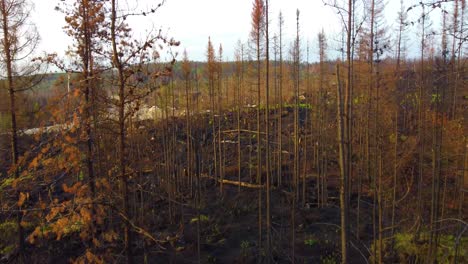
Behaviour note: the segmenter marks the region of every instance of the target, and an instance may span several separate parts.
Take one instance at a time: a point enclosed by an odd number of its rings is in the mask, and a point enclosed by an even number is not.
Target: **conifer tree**
[[[11,162],[9,172],[16,181],[20,178],[20,155],[18,144],[18,132],[17,113],[18,107],[16,99],[19,92],[30,89],[34,81],[30,80],[29,76],[35,73],[38,69],[36,63],[32,63],[27,66],[20,65],[28,59],[30,54],[34,51],[39,41],[39,36],[34,25],[31,25],[29,19],[31,12],[31,4],[26,0],[0,0],[0,27],[1,39],[0,52],[2,68],[6,71],[6,76],[2,74],[6,82],[6,88],[8,92],[9,101],[10,133],[10,148]],[[21,223],[22,219],[21,207],[23,203],[21,197],[22,192],[15,187],[15,196],[17,200],[16,207],[17,248],[19,256],[18,262],[22,263],[24,260],[24,238],[25,240],[24,228]]]
[[[271,255],[271,192],[270,187],[271,182],[270,175],[270,135],[270,93],[269,80],[270,76],[269,45],[269,1],[267,0],[265,2],[265,63],[266,71],[265,82],[266,100],[265,115],[266,125],[265,123],[266,131],[266,184],[266,227],[267,231],[266,242],[266,251],[267,263],[270,263]]]
[[[256,70],[257,78],[256,82],[257,92],[257,129],[256,133],[257,147],[257,184],[261,185],[262,166],[261,151],[261,124],[260,120],[261,104],[261,54],[262,40],[264,32],[265,20],[265,9],[264,5],[263,0],[254,0],[253,5],[251,16],[252,22],[252,27],[250,35],[251,41],[255,43],[254,49],[256,54]],[[262,247],[262,190],[260,187],[258,197],[258,209],[259,217],[258,215],[259,237],[259,249],[263,248]]]

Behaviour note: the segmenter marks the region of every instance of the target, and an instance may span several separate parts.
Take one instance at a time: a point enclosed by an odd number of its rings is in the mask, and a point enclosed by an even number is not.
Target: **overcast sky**
[[[165,4],[153,15],[131,20],[132,26],[136,29],[134,34],[137,38],[143,35],[145,31],[151,28],[162,28],[170,36],[181,42],[180,54],[185,47],[191,60],[204,60],[205,56],[208,37],[210,36],[215,46],[223,45],[225,59],[232,59],[236,44],[239,39],[245,43],[251,28],[251,20],[250,16],[253,0],[166,0]],[[330,7],[326,7],[321,0],[270,0],[271,36],[278,31],[278,12],[282,10],[285,21],[284,30],[287,44],[293,39],[295,32],[295,17],[296,9],[300,9],[300,28],[303,44],[310,42],[311,61],[317,56],[317,34],[323,27],[327,34],[331,49],[338,47],[332,40],[339,38],[340,25],[339,18]],[[36,4],[32,17],[38,28],[41,35],[40,51],[63,53],[72,41],[63,33],[64,19],[63,14],[53,9],[60,0],[31,0]],[[387,16],[386,20],[389,27],[394,27],[396,16],[399,9],[399,0],[389,0],[386,9]],[[154,0],[121,0],[122,3],[128,2],[137,10],[145,10],[159,2]],[[134,3],[138,3],[137,7]]]

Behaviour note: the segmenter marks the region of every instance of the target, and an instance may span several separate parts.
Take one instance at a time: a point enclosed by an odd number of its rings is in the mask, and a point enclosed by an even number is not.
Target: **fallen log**
[[[220,179],[217,181],[223,184],[228,184],[238,186],[250,188],[264,188],[264,185],[253,184],[244,182],[234,181],[224,179],[222,180]]]
[[[260,188],[264,188],[264,185],[253,184],[249,183],[229,180],[223,179],[217,179],[213,177],[206,174],[202,174],[201,177],[204,178],[209,178],[217,181],[222,184],[226,184],[238,186],[249,188],[256,188],[256,189]]]

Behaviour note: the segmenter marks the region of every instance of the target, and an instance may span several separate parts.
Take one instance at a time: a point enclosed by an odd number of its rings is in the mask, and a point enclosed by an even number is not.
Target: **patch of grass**
[[[209,255],[208,254],[206,261],[206,263],[217,263],[217,260],[215,256]]]
[[[201,214],[200,217],[200,222],[207,222],[209,221],[209,217],[205,215]],[[193,223],[197,222],[199,220],[198,217],[193,217],[195,218],[192,218],[190,222]]]
[[[242,240],[240,246],[241,250],[241,254],[244,258],[245,257],[248,255],[250,247],[251,247],[250,242],[246,240]]]
[[[15,239],[15,235],[17,231],[17,226],[16,222],[11,221],[7,221],[0,224],[0,255],[4,255],[9,253],[16,248],[14,243]]]
[[[421,233],[421,239],[416,241],[414,234],[406,233],[397,233],[395,236],[395,243],[394,250],[400,262],[405,263],[412,259],[416,259],[423,262],[427,262],[429,247],[429,233]],[[453,263],[455,259],[455,247],[458,239],[452,235],[440,235],[439,242],[436,253],[437,263],[446,264]],[[458,255],[457,259],[459,263],[468,263],[468,237],[462,237],[458,242]],[[386,248],[389,248],[388,242],[384,244],[384,252],[387,252]]]
[[[299,103],[298,106],[299,109],[312,109],[313,105],[308,103]],[[292,103],[290,104],[283,104],[283,108],[294,108],[295,106],[296,105]]]
[[[310,237],[304,240],[304,244],[311,247],[317,244],[318,242],[318,240],[312,237]]]
[[[240,247],[241,245],[241,249],[246,249],[250,247],[250,245],[249,241],[244,240],[242,241]]]
[[[16,232],[17,228],[17,224],[15,222],[11,221],[8,221],[1,224],[0,225],[0,232],[2,235],[0,238],[4,238],[4,237],[12,235]]]
[[[0,113],[0,130],[5,131],[9,129],[10,129],[11,125],[11,117],[9,115]]]
[[[338,262],[335,258],[334,256],[324,256],[326,257],[321,257],[320,263],[323,264],[337,264]]]
[[[16,180],[13,178],[5,178],[0,184],[0,190],[5,189],[11,187],[13,183]]]
[[[218,241],[217,242],[218,245],[222,246],[226,244],[227,239],[225,238],[223,238]]]

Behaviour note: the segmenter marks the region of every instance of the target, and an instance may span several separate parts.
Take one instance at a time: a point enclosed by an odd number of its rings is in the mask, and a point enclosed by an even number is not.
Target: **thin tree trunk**
[[[422,200],[423,175],[424,155],[424,140],[423,136],[424,112],[424,103],[423,92],[425,73],[424,59],[425,39],[425,19],[423,19],[422,22],[421,51],[420,66],[421,74],[420,82],[418,86],[418,101],[419,99],[418,108],[418,152],[419,156],[418,177],[418,199],[417,203],[418,211],[418,226],[416,234],[416,237],[419,237],[419,231],[422,226],[423,222],[423,210],[424,204]],[[422,15],[424,15],[424,5]]]
[[[201,232],[200,228],[201,216],[200,212],[201,196],[201,181],[200,183],[201,173],[200,164],[201,160],[200,139],[198,138],[195,143],[196,167],[197,187],[196,194],[197,192],[196,199],[197,217],[198,221],[197,222],[197,260],[199,264],[201,263]]]
[[[237,124],[238,140],[237,144],[238,160],[237,159],[238,165],[238,181],[240,184],[241,180],[241,148],[241,125],[240,121],[241,117],[241,107],[242,103],[241,98],[241,94],[243,82],[244,61],[243,60],[243,49],[241,45],[240,56],[242,57],[240,58],[241,62],[240,69],[238,69],[238,74],[237,79],[238,77],[237,98]],[[239,183],[238,190],[239,195],[240,193],[241,187]]]
[[[191,139],[191,126],[190,121],[191,115],[190,117],[191,111],[190,113],[191,104],[189,95],[190,85],[190,80],[189,76],[190,72],[186,75],[185,84],[186,108],[186,145],[187,150],[186,151],[186,159],[187,167],[186,169],[187,173],[186,175],[189,183],[190,189],[190,193],[192,194],[193,193],[192,186],[193,181],[192,180],[192,173],[191,154],[192,156],[191,142],[190,137]]]
[[[392,204],[392,209],[391,230],[391,236],[393,239],[395,229],[396,205],[397,183],[397,179],[398,165],[397,161],[398,157],[398,136],[399,138],[398,129],[398,110],[396,110],[395,113],[395,129],[394,136],[395,134],[394,150],[393,179],[393,183]]]
[[[218,132],[217,130],[218,137],[219,169],[219,177],[221,178],[220,185],[220,192],[222,196],[223,194],[223,190],[224,168],[224,162],[222,149],[223,139],[222,141],[221,127],[221,123],[223,114],[222,111],[222,49],[220,45],[219,54],[218,68],[217,91],[217,102],[218,124]]]
[[[95,183],[94,162],[93,139],[91,124],[94,120],[93,106],[94,100],[94,90],[91,85],[93,69],[91,45],[91,38],[89,28],[89,15],[87,11],[89,7],[87,3],[82,3],[84,36],[84,53],[82,58],[83,66],[83,74],[85,85],[85,89],[84,93],[85,97],[84,120],[85,124],[86,144],[86,166],[88,171],[88,175],[91,194],[93,201],[96,197]],[[92,217],[95,213],[94,206],[92,203],[91,208]],[[91,224],[94,225],[94,220]],[[90,228],[94,230],[94,227]]]
[[[350,176],[351,167],[350,152],[351,146],[350,131],[351,131],[350,127],[352,123],[351,108],[351,102],[352,96],[351,92],[352,80],[352,71],[351,67],[352,63],[351,58],[351,45],[352,47],[351,33],[353,12],[353,5],[354,1],[349,0],[348,3],[347,43],[346,47],[347,65],[347,77],[346,88],[344,92],[344,97],[342,98],[342,92],[339,74],[339,65],[337,65],[338,91],[338,115],[339,113],[338,122],[338,135],[340,143],[340,193],[341,227],[341,235],[342,263],[347,263],[349,254],[349,225],[348,221],[349,215],[349,200],[348,198],[349,192],[348,180]]]
[[[278,170],[278,187],[282,186],[281,185],[282,179],[282,150],[283,152],[282,146],[283,142],[282,141],[282,125],[283,103],[283,94],[282,90],[283,86],[283,59],[282,44],[282,40],[283,20],[281,12],[279,15],[279,55],[280,59],[279,64],[280,64],[279,75],[279,113],[278,120],[279,118],[278,129],[278,165],[279,163]]]
[[[256,132],[257,150],[257,184],[262,185],[262,170],[261,147],[261,129],[260,125],[261,125],[260,121],[261,105],[261,72],[260,49],[260,28],[257,28],[256,37],[257,61],[257,84],[256,82],[257,90],[257,128]],[[263,189],[259,188],[258,193],[258,242],[259,253],[262,248],[262,190]]]
[[[9,109],[11,121],[11,133],[10,137],[11,153],[11,166],[15,180],[19,178],[19,163],[18,165],[19,158],[17,128],[16,104],[15,91],[13,76],[13,69],[10,38],[10,28],[8,15],[5,0],[2,0],[1,3],[3,35],[3,45],[7,75],[8,92],[9,96],[10,107]],[[23,262],[24,244],[24,230],[21,224],[22,219],[21,206],[17,205],[16,219],[17,231],[17,247],[20,257],[19,262]],[[17,189],[15,195],[18,202],[20,195],[20,190]]]
[[[111,13],[111,35],[113,59],[114,68],[115,66],[118,71],[119,111],[119,117],[118,121],[119,125],[119,158],[120,176],[121,188],[123,203],[123,212],[125,220],[124,231],[124,241],[127,263],[133,263],[133,258],[131,245],[133,241],[132,236],[130,220],[131,218],[130,214],[129,195],[129,191],[126,172],[125,145],[125,79],[122,65],[119,58],[119,52],[116,41],[117,35],[116,29],[117,17],[116,0],[111,1],[112,6]]]
[[[346,163],[345,156],[344,117],[343,96],[341,80],[340,73],[340,67],[338,63],[336,68],[337,84],[337,110],[338,130],[339,152],[340,178],[340,208],[341,230],[341,240],[342,258],[341,262],[344,264],[347,263],[348,251],[346,225],[347,225],[346,202],[345,184],[346,180],[345,175],[346,170],[345,161]]]
[[[269,122],[270,110],[269,99],[270,101],[269,74],[270,74],[269,69],[270,62],[269,61],[269,2],[270,1],[266,0],[265,5],[266,10],[265,11],[265,25],[266,47],[265,51],[266,55],[266,74],[265,78],[266,90],[266,111],[265,115],[266,125],[265,124],[266,132],[266,195],[266,226],[267,232],[266,251],[267,263],[270,263],[271,255],[271,221],[270,186],[270,126]]]
[[[458,219],[463,219],[464,213],[465,198],[464,196],[465,192],[464,190],[465,184],[464,180],[468,177],[468,139],[465,139],[462,144],[463,144],[463,153],[461,171],[459,181],[458,193],[459,193],[458,215]],[[460,251],[459,243],[457,243],[455,250],[455,258],[454,263],[457,264],[458,262]],[[459,232],[463,232],[464,226],[460,223],[458,227]]]

